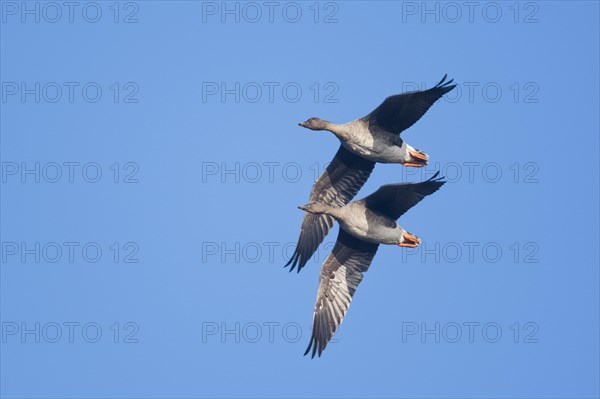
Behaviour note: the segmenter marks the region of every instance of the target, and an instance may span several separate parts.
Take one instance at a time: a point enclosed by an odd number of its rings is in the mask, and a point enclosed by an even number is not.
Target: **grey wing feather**
[[[376,191],[370,195],[360,200],[369,210],[386,216],[394,220],[398,218],[424,198],[438,190],[445,182],[442,177],[438,179],[439,171],[435,175],[426,181],[415,183],[404,183],[383,185]]]
[[[454,80],[446,81],[447,75],[444,75],[441,81],[435,86],[430,89],[412,92],[403,93],[387,97],[376,109],[362,119],[367,121],[371,125],[378,126],[388,131],[399,134],[417,122],[429,109],[435,102],[445,94],[453,89],[456,85],[451,84]]]
[[[370,175],[374,167],[375,163],[352,153],[341,146],[330,164],[313,185],[310,196],[309,201],[314,202],[320,202],[328,205],[341,207],[353,199]],[[331,216],[305,213],[297,245],[293,255],[285,266],[291,265],[290,272],[297,266],[298,272],[303,268],[322,242],[335,222]]]
[[[311,356],[320,355],[339,327],[349,307],[354,294],[363,277],[363,273],[367,271],[380,244],[369,243],[354,237],[340,228],[337,241],[331,254],[327,257],[322,266],[319,287],[313,317],[313,325],[311,338],[305,355],[312,351]]]

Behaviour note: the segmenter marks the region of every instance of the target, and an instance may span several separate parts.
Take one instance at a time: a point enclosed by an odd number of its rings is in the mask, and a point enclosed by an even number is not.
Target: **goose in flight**
[[[312,130],[329,130],[340,140],[341,144],[331,163],[315,182],[310,193],[309,201],[337,207],[343,206],[353,199],[370,175],[376,163],[401,163],[407,166],[425,166],[429,156],[404,142],[400,137],[400,133],[418,121],[437,100],[456,86],[452,84],[453,80],[446,81],[446,74],[440,82],[430,89],[393,95],[385,99],[382,104],[366,116],[346,124],[336,124],[312,117],[299,125]],[[318,248],[333,225],[333,217],[327,214],[316,214],[306,213],[303,220],[299,237],[294,253],[285,266],[291,265],[290,272],[297,266],[298,273]]]
[[[418,183],[407,183],[383,185],[377,191],[362,199],[354,201],[342,207],[333,206],[317,202],[312,202],[299,208],[311,214],[317,215],[324,214],[336,219],[340,226],[337,240],[331,254],[325,259],[321,269],[319,285],[313,317],[312,337],[304,355],[312,351],[313,359],[317,352],[319,357],[332,337],[338,329],[348,309],[356,289],[370,265],[380,244],[396,245],[416,248],[420,243],[420,239],[402,228],[395,222],[399,217],[425,197],[435,192],[445,183],[437,172],[431,179]]]

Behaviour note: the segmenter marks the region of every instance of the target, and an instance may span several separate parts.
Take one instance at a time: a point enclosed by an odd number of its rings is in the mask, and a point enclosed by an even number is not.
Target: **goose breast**
[[[397,244],[402,236],[402,229],[398,226],[396,222],[384,216],[378,214],[368,209],[361,202],[354,202],[344,206],[341,210],[341,214],[339,220],[340,228],[354,236],[368,242],[384,244]]]

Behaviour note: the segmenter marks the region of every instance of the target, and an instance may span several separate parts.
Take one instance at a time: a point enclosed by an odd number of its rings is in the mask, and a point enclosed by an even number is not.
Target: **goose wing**
[[[308,354],[312,349],[311,357],[314,357],[317,352],[319,357],[339,327],[349,307],[356,289],[363,277],[363,273],[367,271],[380,244],[365,242],[351,235],[340,228],[337,240],[332,252],[325,260],[321,269],[320,282],[313,317],[312,337],[304,355]]]
[[[313,185],[309,198],[309,202],[320,202],[328,205],[341,207],[353,199],[370,175],[374,167],[375,163],[352,153],[341,146],[340,147],[330,164]],[[330,216],[305,213],[298,241],[293,255],[285,266],[291,265],[290,272],[297,266],[299,272],[306,264],[322,242],[333,225],[334,219]]]
[[[439,171],[435,175],[426,181],[415,183],[404,183],[383,185],[376,191],[370,195],[360,200],[369,209],[380,214],[387,216],[395,221],[408,210],[422,200],[422,199],[438,190],[445,182],[442,177],[438,179]]]
[[[426,90],[410,92],[389,96],[374,110],[362,119],[367,121],[371,125],[376,125],[388,131],[399,134],[403,131],[411,126],[419,120],[437,100],[456,86],[452,80],[446,82],[447,74],[441,80],[435,87]]]

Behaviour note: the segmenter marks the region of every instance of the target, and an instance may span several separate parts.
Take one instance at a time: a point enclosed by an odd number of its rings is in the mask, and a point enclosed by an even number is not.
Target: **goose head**
[[[323,204],[319,202],[311,202],[305,205],[298,206],[298,208],[306,212],[312,213],[315,214],[326,214],[331,215],[334,209],[330,206]]]
[[[316,117],[312,117],[305,121],[298,124],[300,126],[307,128],[311,130],[327,130],[327,122],[321,119]]]

